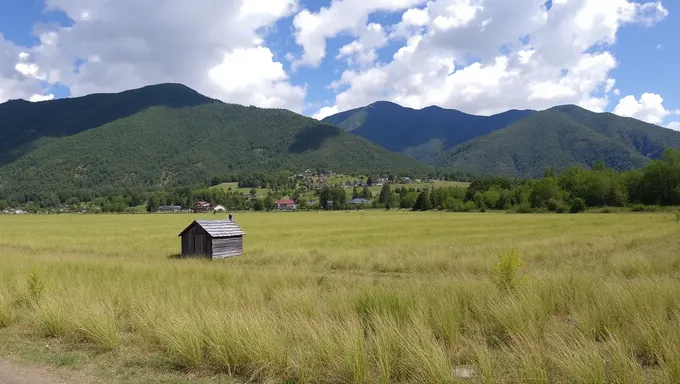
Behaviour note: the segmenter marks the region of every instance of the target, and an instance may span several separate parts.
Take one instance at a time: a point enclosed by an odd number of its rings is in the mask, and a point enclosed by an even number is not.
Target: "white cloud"
[[[336,106],[332,106],[334,107],[323,107],[315,114],[312,117],[316,119],[321,120],[329,116],[336,114],[340,112]]]
[[[38,102],[52,100],[55,98],[54,94],[40,95],[42,94],[35,94],[30,97],[29,101],[34,102]]]
[[[622,116],[635,118],[653,124],[659,124],[668,116],[675,113],[674,111],[668,110],[663,106],[663,99],[659,94],[645,93],[644,92],[638,101],[633,95],[629,95],[621,99],[612,113]]]
[[[673,121],[668,124],[667,125],[668,128],[671,129],[678,131],[680,131],[680,121]]]
[[[17,69],[34,77],[37,72],[43,80],[68,86],[73,96],[99,92],[115,92],[161,82],[180,82],[206,95],[227,101],[269,107],[285,107],[299,112],[303,108],[306,88],[292,85],[281,63],[264,44],[265,34],[272,30],[276,21],[292,15],[299,7],[297,0],[199,0],[188,2],[169,0],[146,1],[130,0],[105,1],[65,0],[46,0],[47,8],[65,12],[74,22],[73,26],[54,29],[44,27],[38,28],[41,44],[30,51],[32,60]],[[72,66],[77,60],[84,61],[76,71]]]
[[[273,55],[269,48],[260,46],[253,48],[239,48],[225,55],[221,64],[209,69],[209,78],[216,88],[216,92],[222,94],[225,101],[256,105],[263,107],[284,107],[295,110],[301,110],[305,92],[303,88],[291,86],[287,81],[288,77],[281,63],[273,61]]]
[[[410,9],[405,12],[402,16],[402,22],[404,25],[415,26],[426,26],[429,22],[429,17],[427,9],[423,9],[413,8],[415,9]]]
[[[363,66],[367,66],[373,63],[377,58],[376,49],[384,46],[387,42],[387,37],[382,25],[376,23],[372,23],[367,25],[366,29],[361,34],[360,38],[340,48],[336,59],[347,58],[349,66],[356,64]]]
[[[334,37],[343,32],[351,32],[355,34],[364,29],[369,15],[377,11],[396,11],[406,9],[425,2],[425,0],[333,0],[329,7],[321,8],[316,14],[305,9],[296,15],[293,22],[295,28],[296,42],[303,47],[304,51],[302,58],[295,64],[317,67],[326,54],[326,39]]]
[[[650,25],[664,18],[668,13],[659,2],[640,4],[625,0],[554,0],[550,11],[542,7],[544,0],[430,0],[424,8],[404,10],[401,22],[391,28],[395,31],[390,37],[395,39],[406,37],[406,41],[389,62],[364,69],[348,68],[333,85],[337,92],[334,105],[325,108],[324,114],[331,110],[347,110],[382,99],[396,102],[409,107],[419,108],[434,104],[473,113],[488,114],[515,108],[545,109],[558,104],[573,103],[595,111],[605,110],[617,81],[609,75],[619,62],[607,48],[616,41],[617,31],[626,24]],[[325,47],[324,36],[331,37],[339,34],[327,32],[316,37],[318,44],[302,44],[307,54],[309,47]],[[312,15],[320,25],[329,21],[323,11]],[[319,29],[299,27],[299,33]],[[335,1],[335,7],[348,2]],[[353,31],[361,29],[354,25]],[[322,54],[309,56],[319,58]]]
[[[25,49],[17,46],[11,42],[4,39],[3,35],[0,33],[0,104],[10,99],[16,99],[20,98],[27,99],[33,95],[42,92],[41,80],[37,78],[39,70],[37,66],[29,61],[30,56]]]

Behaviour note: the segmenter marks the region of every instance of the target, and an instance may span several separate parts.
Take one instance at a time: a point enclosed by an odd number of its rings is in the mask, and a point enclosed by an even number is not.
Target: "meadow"
[[[91,370],[106,382],[164,382],[375,383],[680,383],[680,225],[672,213],[619,213],[578,215],[359,211],[355,212],[237,213],[234,220],[246,231],[244,256],[222,261],[179,259],[179,232],[195,218],[214,219],[213,215],[156,214],[140,215],[66,215],[0,216],[0,357],[10,354],[28,359],[37,354],[48,364]]]

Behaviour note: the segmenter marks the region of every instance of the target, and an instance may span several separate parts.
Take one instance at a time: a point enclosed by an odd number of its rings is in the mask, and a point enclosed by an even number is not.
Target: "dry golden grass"
[[[676,383],[680,381],[680,231],[673,214],[602,214],[554,215],[468,214],[392,212],[237,214],[235,219],[247,232],[244,257],[223,261],[173,259],[180,249],[177,235],[196,215],[133,215],[0,217],[0,326],[30,333],[34,339],[55,338],[106,353],[158,353],[177,370],[226,374],[243,381],[319,383],[446,383],[450,382],[555,383]],[[456,374],[465,365],[475,372],[470,380]]]

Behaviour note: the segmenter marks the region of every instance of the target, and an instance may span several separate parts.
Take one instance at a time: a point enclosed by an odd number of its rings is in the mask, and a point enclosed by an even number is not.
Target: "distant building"
[[[279,210],[295,210],[296,206],[294,201],[289,199],[283,199],[275,202],[276,208]]]
[[[206,256],[212,259],[217,259],[243,255],[243,237],[246,233],[233,222],[226,220],[204,220],[202,221],[194,221],[183,231],[179,235],[181,238],[182,256]]]
[[[354,205],[356,206],[361,205],[365,205],[369,204],[369,201],[367,199],[363,198],[354,198],[347,203],[350,205]]]
[[[164,205],[166,206],[161,206],[158,208],[158,212],[180,212],[182,208],[181,206],[175,205]]]
[[[194,204],[193,209],[194,212],[207,212],[211,210],[213,206],[209,203],[204,201],[199,201]]]

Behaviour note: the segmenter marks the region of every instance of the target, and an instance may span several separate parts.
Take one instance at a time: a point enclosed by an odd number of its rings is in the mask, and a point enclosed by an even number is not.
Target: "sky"
[[[182,83],[206,95],[228,102],[270,108],[284,108],[317,118],[385,99],[414,109],[434,105],[486,116],[510,109],[546,109],[556,105],[575,104],[597,112],[608,111],[680,131],[680,86],[677,74],[680,64],[680,5],[680,1],[581,0],[340,0],[1,0],[0,5],[0,102],[21,98],[35,102],[105,92],[116,92],[164,82]]]

